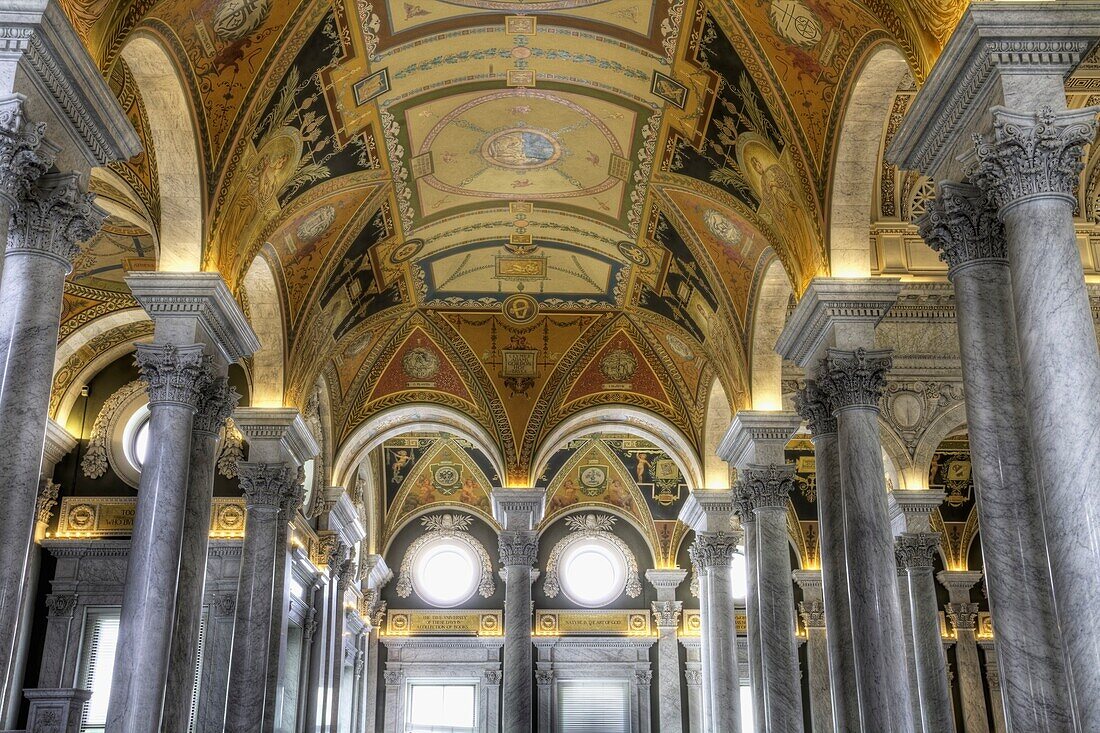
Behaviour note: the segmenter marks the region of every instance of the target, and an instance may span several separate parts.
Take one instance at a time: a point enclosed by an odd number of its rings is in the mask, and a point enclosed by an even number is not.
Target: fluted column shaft
[[[961,360],[967,398],[966,407],[980,529],[986,546],[997,549],[985,556],[990,605],[998,631],[997,655],[1007,690],[1005,713],[1013,728],[1041,733],[1058,733],[1072,729],[1068,691],[1042,522],[1024,518],[1042,517],[1043,508],[1034,470],[1012,298],[1013,288],[1002,226],[979,189],[968,185],[941,183],[938,197],[919,224],[925,241],[948,263],[955,294]]]
[[[818,502],[818,532],[821,562],[822,589],[825,611],[825,625],[833,724],[836,731],[859,731],[859,703],[856,679],[851,615],[849,606],[844,521],[844,489],[840,480],[840,462],[837,441],[837,427],[827,395],[811,379],[796,397],[796,405],[810,428],[815,451],[816,479]]]
[[[282,506],[300,501],[300,487],[297,483],[295,470],[289,463],[254,463],[242,462],[237,467],[246,500],[246,530],[242,550],[227,701],[226,733],[255,733],[262,730],[267,700],[267,677],[273,610],[273,592],[280,517]]]
[[[706,654],[704,673],[710,672],[705,691],[710,699],[706,706],[710,714],[708,721],[709,730],[715,733],[741,730],[740,695],[740,677],[735,622],[735,607],[732,594],[732,558],[737,551],[738,533],[722,531],[697,532],[695,541],[689,550],[692,560],[706,576],[707,591],[702,616],[702,633],[706,635]]]
[[[506,587],[504,617],[504,652],[502,733],[530,733],[532,729],[533,685],[533,651],[531,632],[533,565],[537,559],[538,537],[534,530],[505,530],[499,536],[499,552]]]
[[[788,495],[793,486],[793,465],[772,465],[748,465],[739,472],[739,484],[754,508],[756,530],[756,578],[758,585],[754,609],[758,615],[766,724],[757,728],[773,733],[800,733],[803,727],[801,686],[794,629],[794,606],[787,521]]]
[[[93,204],[94,196],[81,192],[75,175],[44,175],[35,186],[20,192],[7,241],[3,269],[0,275],[0,443],[5,449],[4,460],[0,462],[0,534],[4,539],[0,544],[0,696],[6,697],[10,689],[23,593],[23,581],[29,555],[45,435],[65,276],[71,269],[71,260],[79,250],[77,243],[95,234],[105,214]]]
[[[1095,569],[1100,562],[1100,451],[1100,401],[1081,397],[1100,393],[1100,357],[1074,228],[1075,190],[1083,163],[1083,147],[1095,138],[1096,108],[1057,112],[1046,109],[1038,114],[993,108],[994,135],[978,144],[975,182],[989,194],[1004,225],[1025,398],[1055,598],[1071,698],[1079,730],[1100,730],[1100,586],[1095,581]]]
[[[239,398],[224,376],[215,378],[200,397],[192,428],[189,478],[187,488],[179,579],[177,585],[177,608],[165,696],[163,727],[167,733],[185,733],[188,729],[193,688],[199,681],[194,679],[204,595],[212,498],[218,435]]]
[[[843,487],[845,551],[860,718],[863,732],[913,733],[913,728],[892,535],[890,531],[878,421],[878,403],[891,362],[887,352],[846,351],[830,349],[819,385],[828,395],[836,415],[841,483]]]
[[[756,514],[751,507],[751,502],[746,503],[739,501],[739,515],[744,535],[743,543],[746,572],[746,611],[747,657],[753,709],[754,732],[761,733],[766,730],[767,714],[765,700],[765,688],[763,672],[763,649],[761,636],[759,602],[759,574]]]
[[[907,591],[913,648],[913,661],[916,671],[916,689],[912,692],[918,701],[919,723],[924,733],[954,733],[954,719],[947,676],[946,660],[939,626],[938,607],[933,570],[933,557],[939,545],[939,535],[935,533],[906,533],[897,538],[896,552],[899,571],[903,576]]]

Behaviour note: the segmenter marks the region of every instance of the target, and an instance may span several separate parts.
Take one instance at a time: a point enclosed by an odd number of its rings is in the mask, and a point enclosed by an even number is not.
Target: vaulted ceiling
[[[824,240],[833,152],[848,91],[864,57],[882,42],[900,47],[919,81],[963,8],[953,0],[711,0],[551,0],[516,2],[489,0],[61,0],[146,143],[147,152],[95,181],[99,194],[159,220],[165,171],[158,171],[146,99],[122,53],[131,38],[153,39],[162,46],[182,79],[198,139],[203,217],[203,269],[219,271],[246,302],[243,276],[259,255],[275,274],[285,319],[287,404],[301,403],[321,375],[329,390],[336,441],[381,409],[420,400],[453,406],[471,416],[499,440],[511,481],[531,480],[531,459],[541,440],[563,419],[589,407],[625,403],[661,415],[701,447],[708,395],[717,376],[734,407],[745,405],[753,303],[766,267],[778,258],[797,292],[829,267]],[[155,267],[157,228],[113,218],[75,270],[67,295],[66,318],[87,320],[133,304],[121,282],[122,272]]]

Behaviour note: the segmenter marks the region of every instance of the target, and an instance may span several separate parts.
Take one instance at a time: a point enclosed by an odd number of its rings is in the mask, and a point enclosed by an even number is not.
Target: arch
[[[559,423],[542,441],[531,464],[531,478],[541,476],[553,454],[573,440],[593,435],[612,433],[625,433],[648,440],[668,455],[676,464],[692,491],[703,486],[703,469],[695,450],[688,439],[673,425],[657,415],[640,409],[623,406],[599,406],[584,410]]]
[[[908,70],[905,59],[895,46],[882,45],[870,54],[856,80],[848,100],[841,125],[833,166],[829,216],[830,271],[833,277],[869,277],[871,267],[870,234],[883,129],[895,93]]]
[[[345,486],[359,465],[372,450],[388,440],[407,433],[420,432],[442,432],[469,441],[488,458],[497,474],[502,480],[506,477],[504,460],[491,434],[482,426],[465,414],[455,409],[439,405],[420,403],[400,406],[381,411],[359,425],[337,449],[333,462],[332,478],[335,485]]]
[[[146,32],[137,32],[128,40],[121,53],[135,80],[144,102],[156,158],[160,212],[158,227],[158,270],[174,272],[196,272],[201,270],[203,237],[203,189],[197,128],[179,71],[159,39]]]
[[[927,488],[928,474],[931,468],[932,459],[943,440],[967,425],[965,406],[965,402],[959,402],[946,409],[929,424],[921,435],[914,452],[913,463],[914,471],[921,471],[923,478],[922,488]]]
[[[769,264],[762,280],[757,296],[752,324],[751,350],[751,387],[752,409],[773,411],[782,410],[782,358],[776,350],[776,344],[786,322],[787,306],[793,293],[791,283],[780,261],[776,259]]]
[[[729,465],[718,454],[718,449],[733,419],[733,413],[726,393],[719,379],[715,378],[709,395],[705,422],[703,467],[704,471],[704,487],[710,489],[728,489],[730,484],[730,474]]]
[[[262,255],[258,255],[253,261],[245,275],[242,285],[247,299],[250,323],[261,343],[260,349],[253,355],[252,368],[252,392],[251,405],[259,407],[283,407],[286,344],[283,326],[282,304],[275,275],[269,263]]]

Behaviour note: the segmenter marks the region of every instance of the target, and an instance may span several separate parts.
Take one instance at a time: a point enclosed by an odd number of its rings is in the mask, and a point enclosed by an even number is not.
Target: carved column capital
[[[210,365],[211,357],[204,355],[202,345],[175,346],[171,344],[137,344],[135,361],[142,378],[146,381],[150,405],[167,403],[178,404],[197,409],[201,397],[211,380]]]
[[[651,606],[655,624],[658,629],[674,629],[678,627],[683,605],[680,601],[667,600],[652,602]]]
[[[799,603],[799,613],[804,625],[807,629],[814,628],[825,628],[825,609],[824,602],[819,599],[808,599]]]
[[[972,631],[976,629],[976,620],[978,612],[978,604],[974,603],[947,603],[945,607],[947,617],[952,623],[956,631],[968,630]]]
[[[727,567],[731,565],[733,556],[737,553],[741,537],[739,532],[701,532],[696,534],[695,540],[689,549],[689,556],[693,564],[704,570],[713,567]]]
[[[57,505],[60,485],[47,478],[42,481],[42,487],[36,501],[36,521],[45,524],[49,523],[53,515],[53,509]]]
[[[743,526],[755,522],[755,517],[754,504],[752,492],[746,483],[744,477],[739,473],[738,477],[733,486],[734,502],[734,513],[736,514]]]
[[[386,686],[397,686],[403,684],[405,678],[405,674],[404,670],[399,669],[395,670],[385,670],[383,674]]]
[[[237,468],[240,484],[246,500],[246,508],[264,508],[279,509],[287,494],[294,489],[296,470],[288,463],[239,462]]]
[[[969,263],[980,261],[1007,261],[1006,239],[1003,226],[984,192],[976,186],[966,184],[942,183],[935,199],[929,202],[926,211],[916,222],[920,235],[929,247],[938,252],[940,258],[952,270]]]
[[[49,616],[56,617],[63,617],[72,616],[77,604],[77,594],[49,594],[46,599],[46,603]]]
[[[651,684],[652,678],[652,670],[635,670],[635,680],[638,685],[643,687],[647,687]]]
[[[922,533],[905,533],[897,537],[895,541],[895,552],[897,564],[899,571],[915,569],[926,569],[930,571],[934,566],[934,559],[936,552],[940,546],[941,538],[939,533],[934,532]]]
[[[991,108],[993,120],[993,133],[991,137],[975,136],[976,163],[970,178],[987,193],[994,204],[1001,210],[1032,196],[1043,195],[1063,198],[1072,204],[1082,168],[1084,146],[1093,142],[1096,134],[1096,109],[1092,108],[1055,112],[1048,106],[1035,113],[1016,112],[1000,106]]]
[[[535,671],[536,684],[541,687],[547,687],[553,684],[555,675],[553,670],[540,669]]]
[[[232,413],[241,397],[229,384],[227,377],[214,377],[202,392],[199,399],[193,425],[193,432],[198,432],[218,436]]]
[[[886,375],[892,365],[890,350],[868,351],[862,348],[854,351],[828,349],[822,368],[822,376],[817,383],[828,397],[835,411],[853,407],[872,408],[877,410],[886,385]]]
[[[686,683],[690,686],[700,686],[702,683],[702,671],[700,670],[689,669],[684,672]]]
[[[834,407],[825,391],[820,388],[816,381],[808,379],[794,397],[795,408],[807,423],[810,431],[814,437],[829,434],[835,434],[837,430],[836,420],[834,416]]]
[[[787,510],[790,492],[794,489],[795,468],[793,464],[778,465],[774,464],[764,465],[751,464],[740,469],[739,474],[744,484],[745,490],[754,510],[769,509]]]
[[[483,673],[483,679],[486,684],[491,685],[500,685],[502,678],[502,672],[499,670],[485,670]]]
[[[26,120],[23,111],[23,98],[12,97],[0,102],[0,198],[10,206],[15,206],[37,179],[52,166],[56,150],[45,139],[45,123],[31,123]]]
[[[36,184],[26,190],[12,211],[12,224],[7,244],[7,253],[28,252],[52,258],[71,268],[72,260],[79,251],[79,242],[89,239],[98,232],[107,214],[94,203],[95,195],[81,191],[77,174],[51,174],[40,177]]]
[[[533,566],[537,558],[538,546],[538,534],[531,530],[505,530],[500,533],[498,540],[498,551],[502,567],[517,566]]]

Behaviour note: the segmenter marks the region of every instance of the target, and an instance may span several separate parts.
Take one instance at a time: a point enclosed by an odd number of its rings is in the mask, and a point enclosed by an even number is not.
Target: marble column
[[[198,403],[212,382],[210,357],[204,355],[203,345],[137,344],[137,363],[149,391],[149,450],[142,470],[123,597],[117,653],[107,718],[107,730],[120,733],[156,730],[161,726],[175,615],[188,482],[192,425]]]
[[[35,502],[38,491],[65,277],[70,272],[72,259],[79,251],[78,243],[94,235],[106,214],[94,204],[94,195],[83,192],[76,174],[44,174],[33,187],[26,188],[15,208],[0,279],[0,413],[0,445],[5,445],[5,458],[0,464],[0,535],[5,539],[0,545],[0,696],[5,696],[10,687],[23,594],[22,589],[34,524]]]
[[[958,671],[963,723],[963,732],[968,733],[988,733],[989,726],[976,639],[976,621],[979,605],[970,601],[970,589],[980,580],[982,573],[975,571],[941,571],[937,576],[941,584],[948,590],[950,601],[945,608],[947,617],[956,632],[955,654]]]
[[[757,532],[757,522],[751,498],[741,493],[739,485],[734,487],[737,497],[737,513],[743,533],[743,549],[745,561],[746,585],[745,605],[746,609],[747,661],[749,673],[750,691],[753,709],[753,723],[754,731],[745,733],[763,733],[766,729],[767,715],[763,666],[763,650],[760,625],[759,596],[760,581],[759,576]]]
[[[862,730],[866,733],[889,730],[898,733],[914,733],[893,544],[887,508],[884,469],[878,423],[879,404],[891,360],[887,351],[829,349],[818,383],[830,401],[837,423],[837,438],[840,461],[840,481],[844,489],[844,527],[849,609],[852,623],[855,666]]]
[[[657,600],[652,603],[652,611],[658,635],[657,652],[658,709],[659,731],[663,733],[682,733],[683,712],[682,707],[680,661],[677,635],[683,603],[675,599],[676,590],[686,577],[687,571],[673,567],[673,569],[651,569],[646,571],[646,578],[657,592]]]
[[[742,539],[742,532],[733,528],[734,498],[731,490],[696,490],[690,494],[681,510],[680,519],[695,531],[695,540],[689,549],[689,557],[700,573],[701,632],[705,730],[709,733],[737,732],[741,730],[740,691],[740,664],[736,634],[735,605],[732,592],[732,560]]]
[[[328,560],[330,578],[328,591],[332,597],[329,606],[330,617],[328,624],[330,632],[325,639],[329,646],[325,686],[324,723],[321,729],[324,733],[338,733],[342,702],[344,655],[344,638],[346,612],[344,600],[353,568],[353,561],[350,555],[350,548],[341,542],[337,542]]]
[[[836,422],[827,398],[813,380],[808,380],[795,399],[795,403],[810,429],[815,450],[816,480],[818,503],[818,535],[822,568],[821,573],[828,655],[828,674],[834,731],[859,731],[859,705],[856,678],[851,615],[848,601],[843,508],[843,488],[840,482],[839,455],[837,445]]]
[[[997,656],[996,656],[994,642],[988,640],[978,642],[982,649],[985,661],[986,682],[989,690],[993,723],[993,733],[1008,733],[1007,720]]]
[[[535,578],[533,566],[537,561],[538,547],[537,525],[541,521],[545,507],[545,490],[499,489],[492,494],[494,516],[502,528],[498,543],[499,557],[505,588],[502,710],[501,733],[531,733],[533,724],[533,649],[531,637],[532,629],[532,584]]]
[[[828,650],[822,576],[821,570],[794,570],[792,576],[803,592],[803,600],[799,605],[799,612],[807,637],[807,673],[809,693],[811,727],[812,733],[834,733],[830,687]]]
[[[46,124],[41,122],[31,122],[26,115],[26,98],[18,93],[0,97],[0,241],[7,242],[11,214],[36,180],[48,171],[59,151],[56,146],[45,138]]]
[[[793,487],[794,466],[789,464],[749,465],[739,470],[739,483],[752,505],[755,516],[757,574],[756,607],[749,609],[758,613],[761,639],[762,675],[765,695],[766,725],[760,728],[771,733],[800,733],[803,726],[801,689],[794,624],[794,606],[787,519],[790,492]]]
[[[946,662],[940,630],[935,583],[933,576],[933,562],[940,543],[940,534],[931,532],[913,532],[900,535],[896,540],[896,555],[899,569],[904,575],[909,605],[910,636],[913,647],[913,663],[916,669],[917,684],[914,695],[919,703],[920,724],[924,733],[954,733],[954,719],[947,679]]]
[[[947,264],[954,289],[970,443],[980,530],[985,546],[997,549],[985,556],[990,606],[1000,638],[995,651],[1006,690],[1004,713],[1011,728],[1046,733],[1072,730],[1068,681],[1061,652],[1061,636],[1054,609],[1054,600],[1042,520],[1042,503],[1034,467],[1012,299],[1012,285],[1003,228],[981,190],[971,185],[940,183],[938,196],[918,223],[922,236]]]
[[[379,666],[379,638],[385,619],[386,603],[380,599],[381,590],[392,577],[392,573],[381,555],[371,554],[363,558],[366,605],[371,626],[368,639],[365,681],[366,700],[363,733],[375,733],[377,714],[378,674]]]
[[[177,607],[165,695],[163,725],[166,731],[187,731],[190,720],[192,693],[199,681],[195,677],[200,625],[202,620],[213,486],[219,434],[240,397],[229,385],[225,376],[215,377],[200,396],[192,427],[189,469],[184,519],[182,548],[177,593]]]
[[[688,733],[704,733],[703,694],[702,690],[703,674],[700,669],[685,669],[685,676],[687,693],[688,723]]]

